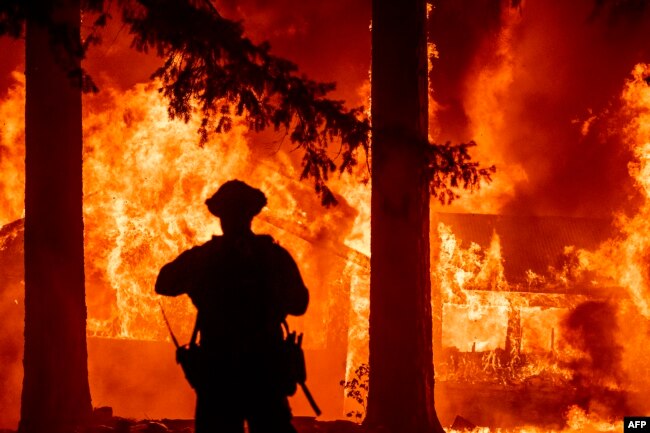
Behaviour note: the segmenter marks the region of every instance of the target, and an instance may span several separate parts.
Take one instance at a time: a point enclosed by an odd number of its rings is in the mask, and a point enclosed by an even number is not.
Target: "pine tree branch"
[[[133,37],[132,46],[142,52],[154,52],[165,60],[163,64],[151,77],[162,80],[161,92],[169,99],[169,116],[187,121],[194,115],[201,115],[199,132],[201,145],[214,133],[229,131],[233,124],[233,116],[242,117],[252,131],[260,131],[269,127],[285,130],[294,147],[303,152],[301,179],[311,179],[324,206],[335,204],[336,198],[326,183],[333,172],[351,172],[358,162],[358,150],[369,151],[370,122],[362,107],[346,109],[343,102],[327,97],[335,88],[335,84],[317,82],[300,75],[294,63],[271,54],[269,43],[256,44],[244,36],[242,24],[222,17],[210,0],[116,0]],[[471,159],[467,150],[477,144],[471,142],[458,144],[428,145],[426,157],[431,194],[447,205],[458,197],[457,189],[477,189],[482,181],[490,181],[495,167],[481,167]],[[92,79],[83,69],[70,67],[72,58],[82,59],[90,47],[101,43],[101,32],[110,17],[105,0],[82,0],[82,10],[97,15],[87,37],[81,44],[70,29],[64,28],[51,20],[52,11],[47,8],[34,8],[29,18],[48,25],[55,54],[73,81],[85,91],[98,91]],[[23,37],[26,14],[26,0],[3,0],[0,4],[0,36]],[[341,143],[337,152],[329,152],[332,142]]]
[[[152,76],[162,81],[161,91],[169,100],[169,115],[187,121],[197,110],[202,117],[199,132],[203,143],[214,132],[227,131],[232,125],[232,115],[242,116],[252,131],[260,131],[269,127],[288,130],[291,143],[304,152],[301,179],[311,179],[324,205],[336,204],[336,199],[327,185],[328,176],[335,171],[350,171],[357,163],[357,150],[369,148],[369,120],[364,116],[362,107],[347,110],[342,102],[326,97],[335,87],[333,83],[321,83],[297,75],[297,66],[289,61],[270,54],[270,46],[266,43],[256,44],[244,36],[241,24],[221,17],[209,0],[139,0],[131,7],[125,8],[124,19],[131,29],[134,48],[144,52],[153,50],[167,61]],[[334,161],[327,148],[334,140],[340,141],[342,145],[339,161]]]
[[[450,204],[460,196],[456,191],[460,188],[472,191],[480,188],[481,182],[491,182],[491,176],[496,170],[495,166],[481,167],[478,162],[472,162],[469,153],[470,148],[477,145],[473,140],[467,143],[453,144],[449,142],[442,144],[430,144],[427,151],[428,171],[430,182],[430,193],[439,200],[441,204],[446,205]]]

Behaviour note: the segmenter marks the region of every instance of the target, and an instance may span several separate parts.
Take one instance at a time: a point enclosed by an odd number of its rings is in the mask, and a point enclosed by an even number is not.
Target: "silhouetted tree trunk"
[[[91,415],[92,411],[87,371],[86,316],[83,255],[81,90],[71,84],[67,71],[54,58],[61,48],[51,45],[50,31],[60,22],[71,26],[78,39],[81,7],[78,0],[31,0],[29,6],[26,34],[26,164],[25,239],[25,335],[24,376],[19,431],[23,433],[66,432]]]
[[[429,194],[425,155],[427,144],[428,117],[427,100],[426,7],[425,0],[409,0],[402,2],[374,0],[372,18],[372,211],[370,318],[370,388],[366,421],[367,425],[387,427],[391,432],[426,433],[443,431],[435,413],[433,393],[434,382],[433,371],[429,228]]]

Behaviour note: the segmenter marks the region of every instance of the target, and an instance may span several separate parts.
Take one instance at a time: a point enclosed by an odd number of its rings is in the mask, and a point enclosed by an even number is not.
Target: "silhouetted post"
[[[428,141],[426,14],[426,0],[409,0],[404,2],[374,0],[372,18],[372,159],[370,335],[370,389],[366,422],[370,426],[384,425],[393,433],[403,432],[420,433],[443,432],[434,409],[429,229],[429,194],[424,152]]]
[[[46,23],[66,25],[79,38],[80,0],[31,0],[26,30],[26,175],[25,228],[25,350],[20,433],[34,433],[71,431],[73,427],[92,413],[88,381],[86,337],[86,310],[84,281],[82,191],[82,148],[81,89],[72,86],[67,74],[55,60]]]
[[[511,304],[508,316],[507,328],[506,333],[505,352],[509,363],[514,358],[520,356],[522,335],[521,320],[521,313],[518,307]]]
[[[555,328],[551,328],[550,350],[550,354],[553,355],[555,350]]]

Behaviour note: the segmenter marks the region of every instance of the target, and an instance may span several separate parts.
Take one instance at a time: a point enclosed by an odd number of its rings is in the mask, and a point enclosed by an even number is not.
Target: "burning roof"
[[[595,250],[614,233],[611,220],[554,216],[517,216],[451,213],[437,213],[433,220],[449,226],[456,237],[466,248],[473,242],[485,250],[488,249],[495,235],[500,238],[500,253],[506,280],[512,285],[512,289],[525,290],[530,279],[531,271],[540,276],[549,276],[550,268],[561,269],[567,258],[567,248],[590,250]]]

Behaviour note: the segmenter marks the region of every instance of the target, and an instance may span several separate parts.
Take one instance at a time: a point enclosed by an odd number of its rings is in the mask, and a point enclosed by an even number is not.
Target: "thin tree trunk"
[[[423,150],[427,147],[428,116],[427,103],[426,0],[410,0],[404,1],[374,0],[372,29],[372,187],[370,329],[370,388],[366,425],[385,426],[390,432],[427,433],[443,431],[435,413],[433,392],[432,331],[429,235],[429,197]]]
[[[81,91],[70,83],[67,73],[55,59],[55,48],[51,45],[48,25],[67,24],[79,35],[80,0],[32,0],[26,31],[26,170],[25,233],[25,334],[24,375],[19,432],[24,433],[61,432],[70,431],[92,413],[88,379],[86,337],[86,316],[83,251]]]

